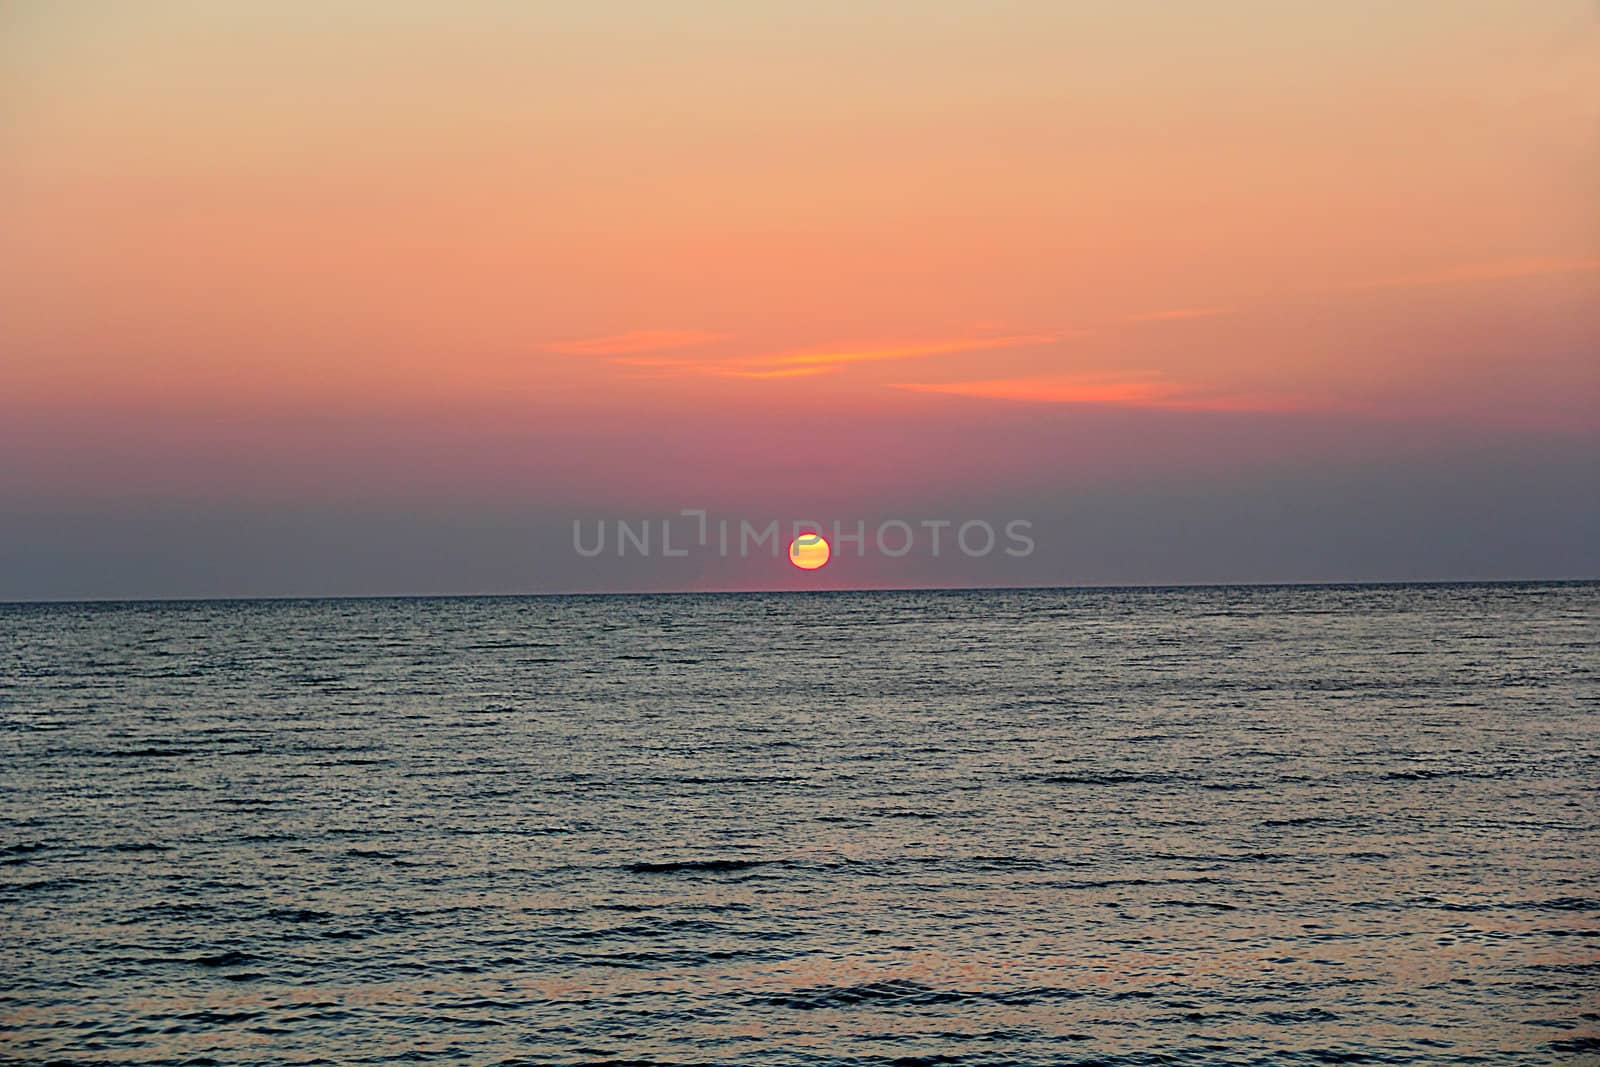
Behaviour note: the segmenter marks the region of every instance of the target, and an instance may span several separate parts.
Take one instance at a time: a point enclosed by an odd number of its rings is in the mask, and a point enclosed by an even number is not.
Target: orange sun
[[[794,539],[789,548],[789,560],[796,567],[806,570],[815,570],[827,563],[830,557],[830,548],[828,543],[819,533],[809,532],[800,535]]]

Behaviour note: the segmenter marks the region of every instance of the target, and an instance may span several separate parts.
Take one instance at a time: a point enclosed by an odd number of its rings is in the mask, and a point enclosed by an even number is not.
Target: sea
[[[89,603],[0,606],[0,1061],[29,1063],[694,1065],[1564,1064],[1600,1061],[1600,584],[1564,583]]]

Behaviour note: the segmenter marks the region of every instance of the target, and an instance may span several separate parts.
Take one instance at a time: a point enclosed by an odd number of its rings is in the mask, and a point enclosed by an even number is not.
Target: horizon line
[[[918,586],[840,587],[809,589],[593,590],[518,592],[350,594],[297,594],[82,598],[50,598],[0,600],[0,608],[40,606],[307,602],[377,600],[437,600],[631,597],[755,596],[886,593],[1067,592],[1154,591],[1223,589],[1332,588],[1391,588],[1402,587],[1581,585],[1600,584],[1600,577],[1575,578],[1413,579],[1323,581],[1319,580],[1162,583],[1121,583],[1070,585]]]

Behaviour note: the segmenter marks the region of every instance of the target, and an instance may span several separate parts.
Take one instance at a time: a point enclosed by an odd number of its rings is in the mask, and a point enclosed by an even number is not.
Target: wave
[[[1081,990],[1060,987],[1038,986],[982,991],[937,988],[912,979],[885,979],[849,985],[824,985],[777,993],[756,994],[746,1000],[747,1004],[801,1011],[854,1008],[885,1009],[963,1004],[973,1005],[984,1004],[1024,1007],[1055,1001],[1075,999],[1091,995]]]
[[[1019,780],[1047,784],[1108,786],[1142,784],[1163,784],[1178,780],[1176,776],[1166,773],[1156,773],[1113,771],[1109,772],[1072,774],[1068,773],[1041,773],[1021,776]]]
[[[639,861],[629,864],[626,869],[637,874],[676,873],[722,873],[746,870],[768,865],[773,861],[712,858],[708,859],[668,861]]]

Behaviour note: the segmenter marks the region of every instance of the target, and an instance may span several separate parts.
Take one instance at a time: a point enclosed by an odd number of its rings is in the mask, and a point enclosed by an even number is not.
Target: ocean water
[[[490,1064],[1534,1064],[1600,1059],[1600,712],[1596,683],[1600,585],[1568,584],[234,602],[0,606],[0,1058],[18,1061],[267,1064],[444,1060]]]

